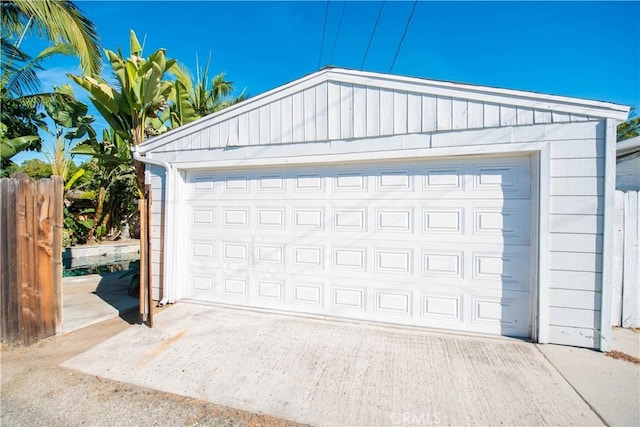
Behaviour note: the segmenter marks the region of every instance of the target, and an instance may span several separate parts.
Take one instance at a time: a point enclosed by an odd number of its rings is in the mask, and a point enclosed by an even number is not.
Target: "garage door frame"
[[[188,172],[202,170],[226,170],[251,167],[280,167],[322,165],[341,165],[379,160],[396,160],[417,161],[458,156],[531,156],[531,238],[530,242],[531,266],[530,270],[531,280],[530,296],[531,318],[531,339],[535,342],[548,343],[549,294],[547,277],[541,272],[548,272],[548,252],[545,248],[548,243],[549,191],[549,174],[550,162],[549,145],[546,141],[545,142],[519,143],[438,148],[384,151],[354,152],[309,156],[285,157],[252,157],[249,153],[244,159],[180,163],[175,163],[176,181],[175,194],[180,194],[174,202],[176,206],[184,206],[186,202]],[[174,283],[182,283],[178,278],[185,278],[185,266],[180,267],[179,255],[187,250],[185,239],[176,238],[175,242],[166,242],[175,246],[172,276]],[[175,232],[168,235],[182,236],[188,222],[184,210],[173,209],[176,227]],[[177,299],[182,298],[183,287],[176,286]],[[247,151],[253,147],[242,147]]]

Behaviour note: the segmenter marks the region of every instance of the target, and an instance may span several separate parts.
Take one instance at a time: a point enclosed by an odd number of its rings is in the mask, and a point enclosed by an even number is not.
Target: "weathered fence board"
[[[624,257],[623,284],[622,327],[640,327],[640,280],[638,266],[640,253],[638,249],[640,225],[638,192],[630,192],[625,193],[625,215],[624,238]]]
[[[621,326],[622,316],[622,295],[623,273],[623,259],[624,237],[624,193],[616,190],[615,195],[614,233],[613,242],[613,273],[612,278],[613,282],[612,297],[612,326]]]
[[[53,335],[61,330],[62,312],[62,278],[61,261],[63,186],[60,176],[41,180],[37,183],[26,175],[20,174],[13,178],[2,178],[0,186],[1,199],[0,214],[0,233],[2,245],[2,254],[0,258],[0,275],[2,282],[0,286],[1,307],[0,324],[1,340],[5,342],[30,344],[39,339]]]
[[[612,307],[613,325],[625,327],[640,327],[640,272],[639,268],[640,260],[639,244],[640,240],[640,200],[638,191],[616,191],[616,215],[615,222],[616,238],[614,242],[614,265],[615,269]]]

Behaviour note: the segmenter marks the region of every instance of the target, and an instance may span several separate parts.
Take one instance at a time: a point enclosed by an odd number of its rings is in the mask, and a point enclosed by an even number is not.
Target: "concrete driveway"
[[[193,397],[252,412],[263,413],[302,423],[316,425],[429,425],[433,424],[582,425],[603,425],[600,419],[534,345],[517,340],[442,334],[429,331],[309,318],[193,304],[182,302],[158,314],[154,329],[134,326],[89,350],[65,362],[62,366],[95,375],[171,393]]]

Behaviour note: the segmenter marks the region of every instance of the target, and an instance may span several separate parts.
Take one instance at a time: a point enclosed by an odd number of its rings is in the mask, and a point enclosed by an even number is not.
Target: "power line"
[[[318,69],[320,69],[321,62],[322,56],[325,37],[327,20],[328,14],[329,4],[329,0],[327,0],[326,3],[325,13],[324,20],[322,38],[321,48],[320,51],[318,63]]]
[[[332,49],[331,55],[330,58],[329,63],[332,64],[332,60],[336,45],[339,38],[339,36],[341,29],[346,8],[347,2],[347,0],[343,0],[343,6],[341,15],[338,28]]]
[[[360,70],[362,70],[369,52],[372,42],[373,39],[381,16],[385,2],[385,0],[383,0],[380,7],[374,26],[372,33],[370,37],[366,51],[360,67]]]
[[[392,71],[399,53],[407,32],[409,26],[415,11],[416,7],[418,3],[418,0],[415,0],[410,14],[406,24],[404,30],[403,34],[399,43],[389,71],[390,72]]]

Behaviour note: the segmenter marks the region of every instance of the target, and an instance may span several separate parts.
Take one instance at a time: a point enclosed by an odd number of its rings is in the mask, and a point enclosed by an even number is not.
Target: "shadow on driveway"
[[[63,278],[63,333],[67,333],[113,317],[119,316],[130,323],[137,323],[137,316],[132,316],[131,312],[138,307],[139,300],[128,295],[130,276],[122,277],[125,272],[119,271],[118,272]]]

